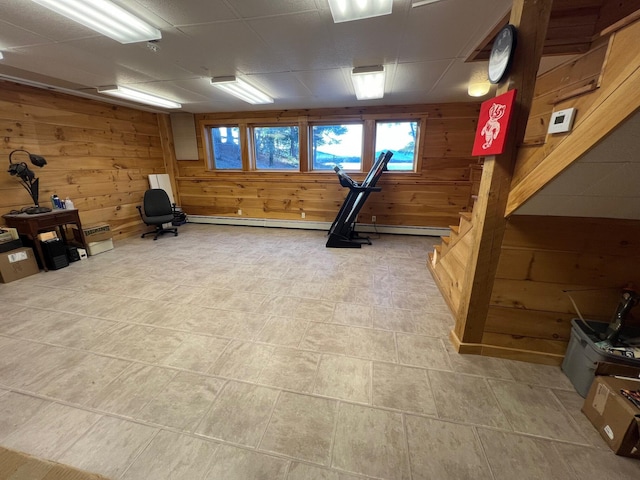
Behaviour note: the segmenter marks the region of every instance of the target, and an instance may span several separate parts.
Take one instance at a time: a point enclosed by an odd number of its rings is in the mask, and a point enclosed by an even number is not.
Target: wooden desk
[[[83,248],[87,249],[86,241],[77,209],[55,209],[50,212],[38,214],[28,214],[24,213],[2,215],[8,227],[16,228],[18,234],[23,235],[33,241],[37,255],[44,270],[48,271],[40,242],[37,237],[39,233],[55,230],[59,230],[59,237],[67,244],[66,232],[63,226],[70,224],[74,224],[78,227],[79,234]]]

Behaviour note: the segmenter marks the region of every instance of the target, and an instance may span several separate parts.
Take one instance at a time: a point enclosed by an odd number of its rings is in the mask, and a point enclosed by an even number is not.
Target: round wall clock
[[[488,67],[488,77],[491,83],[495,84],[499,83],[504,76],[509,70],[516,46],[516,30],[515,26],[508,24],[502,29],[498,33],[492,47]]]

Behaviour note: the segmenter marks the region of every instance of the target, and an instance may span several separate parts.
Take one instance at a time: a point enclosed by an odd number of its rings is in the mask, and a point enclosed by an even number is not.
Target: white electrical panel
[[[576,108],[568,108],[554,112],[553,111],[550,121],[548,131],[549,134],[556,133],[560,133],[567,132],[571,130],[576,111]]]

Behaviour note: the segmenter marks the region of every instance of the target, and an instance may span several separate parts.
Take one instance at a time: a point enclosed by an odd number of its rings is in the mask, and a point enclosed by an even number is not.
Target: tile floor
[[[115,249],[57,271],[40,274],[0,287],[0,441],[2,445],[123,480],[202,479],[248,480],[463,479],[640,479],[640,461],[613,456],[580,411],[582,400],[559,368],[483,357],[457,355],[446,340],[453,321],[424,263],[435,238],[384,235],[362,250],[325,249],[325,232],[189,224],[180,228],[180,236],[117,241]]]

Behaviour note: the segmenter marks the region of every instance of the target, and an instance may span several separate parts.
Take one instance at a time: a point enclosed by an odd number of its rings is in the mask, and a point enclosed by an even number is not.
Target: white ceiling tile
[[[308,89],[312,96],[317,97],[331,98],[337,96],[338,99],[345,99],[350,96],[354,95],[353,88],[347,81],[343,69],[327,69],[316,71],[303,71],[295,72],[296,76],[303,85]]]
[[[0,19],[0,49],[5,50],[11,48],[17,48],[25,46],[30,46],[51,43],[51,39],[47,37],[26,29],[4,22]]]
[[[316,2],[313,0],[282,0],[278,1],[252,0],[227,0],[227,3],[243,17],[247,18],[251,18],[276,15],[285,15],[312,10],[316,10]]]
[[[169,24],[175,26],[201,24],[236,19],[237,17],[224,0],[183,0],[179,1],[171,0],[135,0],[141,5],[150,10]]]
[[[278,52],[287,63],[289,69],[296,71],[303,70],[316,70],[328,68],[351,67],[351,62],[340,61],[341,56],[329,33],[327,24],[323,22],[318,12],[308,12],[287,16],[270,17],[247,21],[249,24],[273,51]],[[297,39],[292,43],[292,38]]]
[[[201,70],[204,66],[211,76],[220,76],[233,75],[238,72],[250,74],[257,73],[275,72],[288,70],[288,66],[283,54],[276,50],[270,49],[258,35],[242,21],[235,21],[209,25],[202,25],[179,28],[187,37],[178,37],[166,48],[176,59],[181,57],[180,62],[193,71]],[[160,48],[165,49],[163,41]]]

